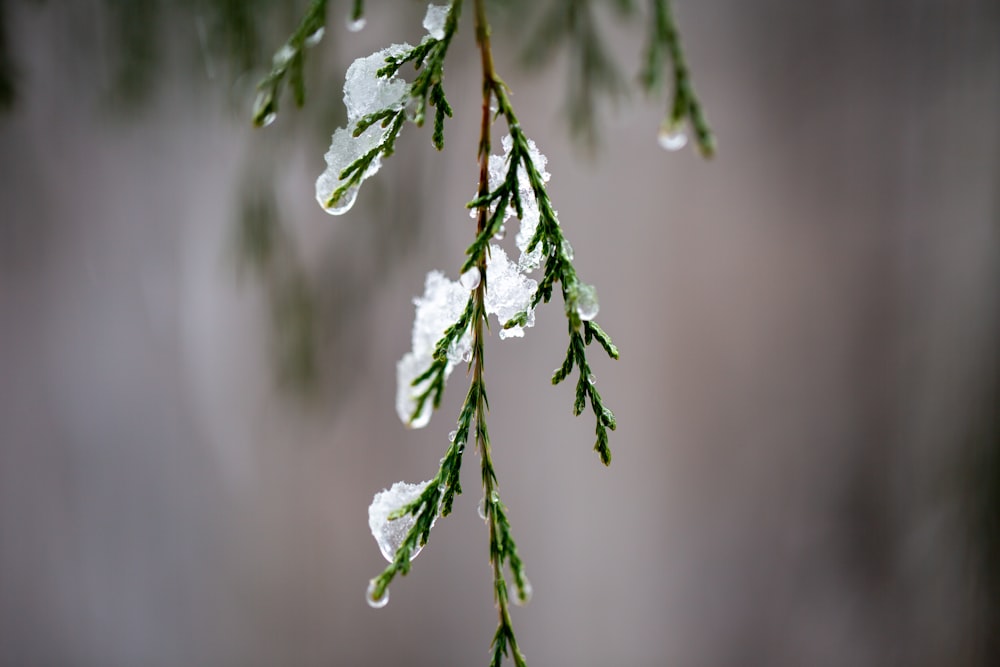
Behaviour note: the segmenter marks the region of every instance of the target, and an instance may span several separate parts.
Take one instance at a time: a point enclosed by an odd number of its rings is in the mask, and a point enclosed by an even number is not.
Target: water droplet
[[[449,433],[448,438],[450,442],[454,442],[457,435],[457,430],[453,430]]]
[[[589,374],[588,378],[588,383],[592,385],[596,383],[596,378],[594,374]]]
[[[380,598],[374,597],[376,591],[377,583],[376,579],[371,579],[368,586],[366,594],[366,602],[373,608],[382,608],[389,602],[389,591],[387,587]]]
[[[272,63],[274,68],[280,69],[286,66],[295,55],[296,49],[289,44],[285,44],[274,54]]]
[[[253,116],[259,127],[265,127],[271,124],[275,121],[277,114],[273,109],[273,98],[270,91],[260,90],[255,99],[252,111]]]
[[[580,283],[575,290],[574,306],[581,320],[588,321],[594,319],[599,311],[599,305],[597,297],[596,290],[593,286]]]
[[[523,587],[519,589],[514,597],[515,605],[523,606],[529,603],[533,594],[533,588],[529,580],[525,577]]]
[[[491,502],[495,504],[500,502],[500,498],[498,493],[495,489],[491,494]]]
[[[472,290],[477,289],[481,282],[481,274],[478,267],[473,267],[460,276],[459,281],[463,288],[471,291]]]
[[[305,47],[313,47],[320,43],[325,33],[325,28],[321,26],[315,31],[305,38],[304,43]]]
[[[346,24],[347,29],[351,32],[359,32],[365,27],[366,23],[366,19],[363,17],[354,20],[348,17]]]
[[[486,512],[485,502],[485,498],[480,498],[477,508],[478,515],[483,521],[487,521],[488,518]]]
[[[660,128],[658,135],[658,141],[660,146],[664,149],[671,152],[680,150],[687,144],[688,138],[686,133],[683,127],[675,125],[667,120],[664,121]]]
[[[506,226],[502,224],[501,225],[496,233],[493,238],[498,241],[502,241],[506,235]]]
[[[272,124],[276,119],[278,113],[271,111],[260,118],[259,127],[266,127]]]
[[[465,447],[466,446],[464,441],[459,441],[457,448],[459,453],[464,453]]]
[[[567,239],[562,239],[561,245],[562,253],[567,260],[572,261],[574,258],[574,251],[571,245]]]

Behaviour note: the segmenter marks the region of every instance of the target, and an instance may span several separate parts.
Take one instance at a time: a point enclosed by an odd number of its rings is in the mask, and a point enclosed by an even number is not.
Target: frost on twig
[[[412,335],[412,350],[397,363],[397,412],[401,420],[410,427],[421,428],[429,422],[432,412],[439,404],[444,385],[456,364],[471,359],[470,304],[469,292],[477,287],[480,279],[479,269],[468,260],[459,281],[450,281],[439,270],[427,273],[424,296],[414,300],[416,311]],[[533,326],[535,320],[533,299],[539,283],[526,275],[542,264],[542,247],[528,248],[539,222],[539,210],[524,166],[511,167],[510,158],[513,141],[509,135],[503,139],[504,156],[491,155],[489,159],[490,188],[501,188],[509,178],[516,178],[517,204],[494,203],[490,211],[495,223],[493,235],[483,234],[482,239],[487,243],[485,313],[497,317],[500,338],[523,337],[525,328]],[[504,222],[519,211],[520,226],[515,240],[520,253],[517,263],[513,262],[502,247],[489,241],[503,239]],[[540,177],[546,182],[550,175],[544,170],[547,159],[529,139],[529,158]],[[469,251],[470,256],[480,251],[475,244]]]
[[[353,206],[362,183],[380,170],[382,158],[393,154],[396,140],[411,108],[413,122],[422,126],[427,105],[436,107],[433,141],[439,150],[443,145],[443,125],[445,116],[452,116],[452,110],[445,97],[442,83],[444,58],[457,25],[457,14],[448,6],[429,5],[423,25],[428,32],[419,45],[395,44],[366,57],[357,59],[347,70],[344,88],[344,102],[347,109],[348,125],[334,132],[330,148],[325,157],[328,166],[316,181],[316,196],[321,208],[334,215],[344,214]],[[411,84],[399,77],[400,66],[411,61],[419,71]]]
[[[369,508],[369,526],[383,556],[391,563],[410,530],[414,527],[417,518],[405,511],[410,504],[419,500],[431,481],[413,484],[401,481],[394,484],[388,489],[376,493]],[[409,560],[415,559],[424,546],[419,542],[409,554]],[[436,521],[437,513],[435,507],[432,516],[431,527]]]
[[[330,214],[339,215],[347,212],[353,205],[362,182],[379,171],[383,154],[390,154],[404,118],[403,111],[410,86],[397,76],[381,77],[376,74],[389,57],[397,56],[413,48],[407,44],[396,44],[354,62],[347,70],[344,88],[344,103],[347,108],[348,124],[346,128],[338,128],[333,135],[330,148],[324,157],[328,166],[316,181],[316,196],[319,203]]]
[[[452,281],[439,271],[431,271],[426,275],[424,295],[413,300],[416,310],[412,333],[412,348],[397,364],[397,390],[396,409],[401,420],[410,427],[421,428],[429,422],[434,407],[439,402],[443,384],[457,363],[469,360],[471,353],[471,334],[467,330],[467,325],[442,345],[443,358],[434,358],[442,335],[449,327],[461,319],[467,308],[469,300],[469,291],[458,282]],[[421,378],[436,362],[442,367],[438,376]]]

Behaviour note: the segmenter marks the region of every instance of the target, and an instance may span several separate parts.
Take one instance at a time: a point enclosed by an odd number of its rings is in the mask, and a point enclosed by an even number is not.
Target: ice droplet
[[[462,361],[467,363],[471,361],[472,357],[472,353],[471,349],[467,349],[462,355]]]
[[[260,127],[266,127],[272,124],[276,119],[278,113],[271,111],[262,117],[260,121]]]
[[[269,91],[261,90],[256,96],[252,110],[253,118],[260,118],[259,127],[265,127],[273,123],[276,119],[277,113],[272,110],[264,114],[264,111],[272,104],[272,96]]]
[[[680,150],[687,144],[688,138],[684,128],[665,119],[660,128],[658,135],[658,141],[660,146],[664,149],[671,152]]]
[[[487,517],[485,505],[485,496],[479,500],[477,507],[478,515],[482,521],[487,521]]]
[[[288,44],[285,44],[274,54],[272,62],[274,68],[283,68],[288,64],[295,55],[296,49]]]
[[[316,30],[305,38],[304,43],[305,47],[313,47],[320,43],[325,33],[325,27],[321,26]]]
[[[496,233],[493,238],[498,241],[502,241],[506,235],[506,226],[502,224],[501,225]]]
[[[514,603],[522,607],[530,602],[533,592],[533,588],[529,580],[525,577],[522,589],[518,589],[518,590],[514,597]]]
[[[563,256],[569,261],[573,261],[575,256],[573,248],[567,239],[563,239],[561,243],[561,248]]]
[[[351,32],[360,32],[366,25],[366,20],[363,16],[355,20],[348,16],[346,23],[347,30]]]
[[[449,5],[428,5],[427,11],[422,25],[433,39],[439,40],[443,39],[445,34],[444,30],[450,7]]]
[[[460,276],[459,281],[464,288],[471,291],[472,290],[477,289],[481,282],[481,274],[479,268],[474,266]]]
[[[588,383],[592,385],[596,383],[596,378],[594,374],[589,374],[587,380],[588,378]]]
[[[449,442],[454,442],[457,435],[457,431],[456,430],[452,430],[449,434],[448,436]]]
[[[418,499],[431,481],[413,484],[401,481],[392,485],[389,489],[376,493],[369,508],[369,526],[382,554],[389,562],[393,562],[397,551],[416,521],[416,517],[410,514],[390,520],[389,515]],[[410,560],[414,559],[423,548],[418,542],[410,556]],[[432,525],[436,522],[437,512],[435,507],[433,514]]]
[[[594,319],[599,311],[599,305],[595,288],[591,285],[580,283],[575,290],[575,302],[574,307],[581,320],[588,321]]]
[[[373,608],[382,608],[389,602],[389,590],[387,587],[380,598],[375,598],[374,595],[376,591],[377,584],[376,579],[371,579],[368,586],[366,594],[366,602]]]

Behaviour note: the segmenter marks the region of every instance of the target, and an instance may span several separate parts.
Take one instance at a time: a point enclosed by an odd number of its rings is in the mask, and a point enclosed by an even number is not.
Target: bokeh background
[[[487,376],[500,485],[536,595],[513,615],[518,636],[532,666],[987,665],[1000,661],[998,359],[1000,295],[1000,7],[986,0],[882,1],[677,0],[676,11],[697,88],[720,140],[716,160],[660,150],[655,135],[667,101],[634,94],[599,104],[597,148],[571,138],[566,104],[573,54],[561,46],[548,64],[523,64],[544,3],[493,4],[497,62],[526,130],[550,159],[551,193],[585,279],[600,289],[601,321],[623,351],[619,363],[593,357],[602,392],[619,418],[609,470],[592,453],[592,422],[571,416],[571,388],[547,382],[565,352],[560,304],[544,308],[525,339],[488,341]],[[476,514],[478,457],[469,449],[464,494],[381,611],[364,604],[366,582],[385,565],[366,524],[371,496],[395,481],[431,477],[464,394],[462,371],[453,374],[443,407],[425,430],[407,431],[394,414],[395,362],[409,348],[412,302],[431,267],[455,274],[474,228],[463,206],[475,191],[479,83],[468,10],[447,71],[446,87],[456,111],[438,155],[426,129],[406,127],[398,150],[345,217],[330,218],[315,205],[313,190],[331,132],[343,119],[341,91],[346,64],[393,41],[419,40],[422,3],[368,1],[368,26],[356,35],[343,29],[348,3],[331,1],[328,35],[308,56],[306,109],[285,104],[273,126],[253,131],[248,120],[256,81],[307,3],[125,0],[1,1],[0,9],[0,379],[0,664],[7,666],[485,665],[494,623],[485,529]],[[593,2],[594,23],[630,83],[639,67],[644,17],[622,20],[610,3]]]

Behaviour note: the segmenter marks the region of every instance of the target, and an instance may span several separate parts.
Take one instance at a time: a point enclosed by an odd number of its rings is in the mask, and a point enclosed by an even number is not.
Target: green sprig
[[[409,98],[414,101],[413,121],[419,126],[424,125],[427,106],[435,107],[435,116],[432,142],[438,150],[443,149],[444,142],[443,129],[445,116],[452,117],[453,110],[446,98],[442,82],[444,75],[444,62],[453,37],[457,29],[461,11],[462,0],[453,0],[450,4],[444,27],[444,33],[441,39],[427,37],[420,44],[401,54],[388,57],[385,66],[378,70],[377,76],[388,77],[394,76],[405,63],[412,62],[418,74],[410,85]]]
[[[305,48],[310,37],[325,28],[327,0],[314,0],[303,17],[298,27],[281,48],[276,52],[272,61],[272,69],[258,84],[258,95],[254,105],[252,120],[254,125],[258,127],[266,126],[273,120],[279,109],[279,101],[287,75],[293,90],[293,98],[298,108],[305,104],[305,89],[303,72]]]
[[[569,328],[570,342],[566,361],[553,377],[553,384],[563,381],[575,364],[581,371],[574,403],[574,415],[581,415],[589,398],[595,414],[597,440],[595,448],[604,464],[610,465],[611,455],[607,430],[615,430],[614,414],[605,406],[596,386],[589,382],[591,375],[585,349],[595,337],[611,358],[618,359],[619,353],[608,335],[594,322],[581,319],[576,311],[576,297],[582,286],[573,263],[574,256],[570,244],[563,233],[545,186],[544,180],[530,156],[530,144],[508,99],[505,83],[495,78],[489,87],[497,104],[497,115],[505,117],[512,140],[508,167],[503,181],[495,190],[483,192],[467,204],[468,208],[486,209],[495,206],[486,224],[466,251],[467,258],[462,268],[463,272],[475,265],[502,223],[507,206],[512,202],[519,218],[524,218],[520,192],[519,168],[524,170],[539,212],[538,226],[526,249],[528,253],[541,246],[545,261],[542,277],[530,301],[530,308],[550,301],[556,284],[560,284]],[[502,325],[506,329],[527,324],[528,312],[520,312]]]
[[[679,128],[686,120],[690,120],[700,152],[706,158],[713,157],[716,147],[716,142],[701,105],[694,91],[689,70],[680,42],[679,34],[673,16],[669,0],[650,0],[652,18],[645,57],[645,65],[640,77],[641,82],[648,93],[656,93],[662,88],[664,77],[664,62],[668,56],[672,64],[673,84],[673,99],[665,123],[668,128]]]

